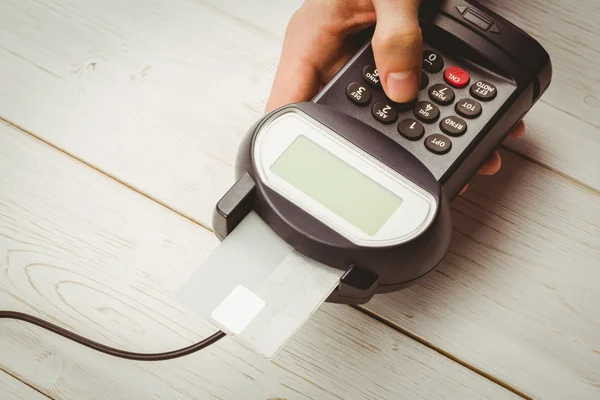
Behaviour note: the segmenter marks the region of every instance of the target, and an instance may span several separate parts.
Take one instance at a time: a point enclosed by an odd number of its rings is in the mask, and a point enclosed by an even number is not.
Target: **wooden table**
[[[215,331],[176,302],[174,293],[218,242],[209,229],[213,205],[233,181],[232,166],[238,142],[252,122],[261,116],[275,70],[287,21],[301,1],[181,0],[2,0],[0,8],[0,307],[34,314],[102,342],[135,351],[160,351],[183,347]],[[39,329],[15,321],[0,321],[0,399],[462,399],[504,398],[600,399],[600,4],[595,0],[492,0],[489,5],[538,38],[554,58],[554,84],[526,118],[528,133],[524,139],[508,141],[502,151],[504,166],[498,176],[474,179],[469,192],[453,204],[454,238],[449,255],[433,276],[412,289],[377,297],[360,309],[326,303],[273,363],[262,360],[227,338],[205,351],[180,360],[157,363],[129,362],[98,354]]]

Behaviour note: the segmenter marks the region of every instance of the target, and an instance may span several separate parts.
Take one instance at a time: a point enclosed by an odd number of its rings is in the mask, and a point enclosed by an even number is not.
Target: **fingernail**
[[[388,73],[388,78],[386,84],[387,94],[393,101],[401,103],[402,102],[407,102],[413,99],[416,95],[418,91],[419,81],[419,77],[412,71],[396,72]]]

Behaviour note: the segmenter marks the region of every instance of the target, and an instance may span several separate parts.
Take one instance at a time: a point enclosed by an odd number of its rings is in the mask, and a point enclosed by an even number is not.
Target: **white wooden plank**
[[[25,134],[2,124],[0,130],[0,308],[31,312],[101,342],[126,349],[151,352],[183,347],[215,330],[191,315],[176,302],[173,294],[217,242],[210,232]],[[14,321],[0,321],[0,367],[24,379],[28,384],[55,399],[256,399],[260,398],[319,399],[510,398],[512,393],[348,306],[325,305],[273,363],[260,359],[226,338],[215,346],[187,358],[163,363],[139,363],[102,356],[42,330]]]
[[[506,167],[493,179],[478,178],[468,194],[454,204],[454,237],[449,253],[439,269],[418,286],[393,294],[375,297],[366,307],[377,314],[535,398],[600,399],[600,289],[600,195],[505,151]]]
[[[3,400],[48,400],[48,398],[20,381],[0,370],[0,392]]]
[[[254,1],[249,2],[176,0],[169,2],[154,0],[129,2],[82,0],[54,2],[50,0],[23,0],[0,3],[0,22],[6,33],[0,36],[0,116],[18,125],[207,226],[215,203],[233,181],[231,169],[239,140],[251,124],[262,114],[276,66],[286,21],[300,2]],[[586,166],[587,161],[597,159],[599,128],[574,120],[568,113],[537,105],[527,120],[532,128],[529,137],[514,148],[596,188],[600,188],[600,175]],[[555,62],[571,62],[571,53],[554,51]],[[567,29],[579,30],[576,19]]]
[[[600,29],[598,23],[600,19],[600,3],[596,0],[571,0],[567,2],[560,0],[488,0],[483,2],[533,36],[541,42],[551,56],[554,72],[552,85],[542,100],[596,127],[600,127],[600,76],[596,68],[600,63]]]
[[[539,40],[551,56],[554,71],[552,84],[541,100],[530,112],[526,118],[529,133],[521,140],[508,140],[507,146],[533,159],[574,178],[591,187],[600,190],[600,173],[593,166],[598,164],[600,136],[600,78],[596,66],[600,64],[600,29],[597,24],[600,19],[600,3],[595,0],[575,0],[567,2],[559,0],[489,0],[484,3],[507,18]]]
[[[504,142],[507,147],[519,153],[556,171],[563,173],[593,189],[600,191],[600,129],[576,118],[569,114],[543,102],[539,102],[536,106],[531,109],[526,119],[527,125],[527,134],[519,139],[509,138]]]
[[[223,12],[210,3],[190,0],[160,1],[105,2],[72,0],[60,2],[27,0],[0,3],[0,23],[6,33],[0,39],[0,111],[0,116],[11,121],[111,174],[116,176],[208,225],[214,203],[233,181],[231,167],[237,144],[246,130],[263,112],[281,47],[281,39],[267,31]],[[254,7],[254,17],[267,21],[264,7]],[[218,6],[230,9],[246,8],[236,0]],[[282,30],[289,16],[277,14]]]

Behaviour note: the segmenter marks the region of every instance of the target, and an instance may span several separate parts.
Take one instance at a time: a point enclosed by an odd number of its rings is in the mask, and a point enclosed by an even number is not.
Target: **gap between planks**
[[[526,160],[531,163],[538,166],[543,169],[547,170],[553,174],[563,178],[586,191],[590,192],[592,194],[600,196],[600,190],[593,187],[561,171],[554,168],[527,155],[522,154],[516,150],[504,145],[501,145],[503,150],[511,153],[521,158]]]
[[[22,380],[18,377],[9,371],[0,367],[0,373],[4,373],[10,377],[20,382],[27,387],[38,393],[42,396],[49,399],[53,398],[46,395],[46,394],[42,392],[34,386],[33,386],[26,382]]]
[[[533,400],[533,398],[502,380],[493,376],[450,353],[421,337],[409,331],[381,316],[361,306],[350,306],[353,308],[380,323],[411,339],[445,357],[467,369],[517,395],[527,400]],[[212,228],[180,212],[150,195],[93,165],[79,158],[59,147],[28,131],[20,126],[0,117],[1,121],[23,133],[43,143],[79,163],[113,180],[153,202],[158,204],[181,217],[213,233]],[[586,189],[600,195],[600,191],[593,188],[576,179],[571,177],[544,164],[525,156],[510,148],[502,146],[505,149],[555,174],[565,178]],[[4,372],[13,378],[18,380],[35,391],[50,399],[52,399],[34,387],[28,384],[4,369],[0,368],[0,371]]]
[[[427,340],[374,312],[362,306],[350,306],[382,324],[400,333],[443,356],[490,381],[527,400],[533,400],[533,398],[516,388],[506,382],[463,360],[449,352]]]

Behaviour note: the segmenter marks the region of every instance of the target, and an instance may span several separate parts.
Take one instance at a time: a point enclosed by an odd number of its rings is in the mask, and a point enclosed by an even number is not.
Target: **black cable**
[[[130,360],[143,361],[161,361],[173,359],[189,355],[207,347],[215,343],[227,335],[223,332],[219,331],[197,343],[182,349],[161,353],[137,353],[125,351],[110,347],[91,340],[72,332],[51,323],[30,315],[18,312],[8,311],[0,311],[0,319],[11,319],[26,322],[32,324],[59,335],[65,338],[102,353],[116,357]]]

